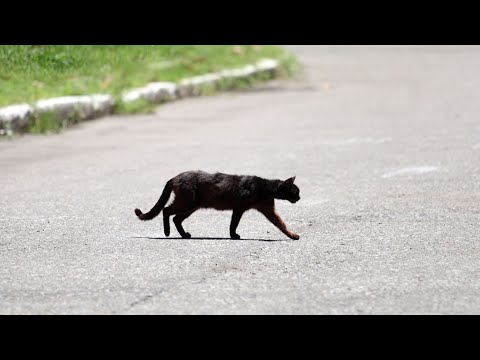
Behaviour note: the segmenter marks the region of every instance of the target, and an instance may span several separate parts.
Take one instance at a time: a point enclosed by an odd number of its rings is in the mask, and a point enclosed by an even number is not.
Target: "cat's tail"
[[[172,180],[171,180],[167,182],[167,183],[158,201],[151,210],[147,213],[143,214],[141,210],[137,209],[135,209],[135,213],[140,220],[145,220],[143,221],[151,220],[160,214],[160,213],[165,206],[169,198],[172,191]]]

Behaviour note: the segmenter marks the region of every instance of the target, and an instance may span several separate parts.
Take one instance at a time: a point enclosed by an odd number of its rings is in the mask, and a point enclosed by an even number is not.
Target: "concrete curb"
[[[122,97],[122,101],[126,103],[134,102],[143,99],[150,102],[158,103],[175,100],[176,98],[177,85],[175,83],[165,82],[157,82],[155,83],[151,83],[144,87],[130,90],[123,93]]]
[[[44,114],[49,113],[53,115],[55,119],[60,121],[75,117],[75,120],[82,121],[112,113],[115,102],[111,95],[101,94],[97,94],[95,95],[62,97],[44,100],[41,100],[35,103],[34,109],[37,114]]]
[[[10,135],[15,132],[19,132],[27,126],[29,120],[32,118],[34,111],[33,107],[28,104],[19,104],[1,108],[0,109],[0,135]]]
[[[169,82],[160,82],[150,83],[143,87],[129,90],[123,93],[120,102],[130,103],[142,100],[152,103],[161,103],[189,97],[201,95],[206,88],[214,90],[226,90],[232,88],[235,81],[253,79],[259,76],[263,76],[267,79],[272,79],[278,76],[280,65],[280,61],[272,59],[263,59],[252,65],[248,65],[242,68],[232,69],[193,77],[181,80],[178,84]],[[96,94],[81,96],[70,96],[41,100],[32,105],[28,104],[19,104],[0,108],[0,135],[10,135],[25,132],[30,121],[44,114],[51,114],[56,121],[63,122],[78,122],[98,118],[113,113],[116,102],[113,96],[106,94]]]

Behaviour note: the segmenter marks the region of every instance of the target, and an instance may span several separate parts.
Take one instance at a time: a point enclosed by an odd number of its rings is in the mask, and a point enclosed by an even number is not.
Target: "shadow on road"
[[[234,240],[230,238],[210,237],[193,237],[189,239],[184,239],[180,237],[129,237],[132,238],[144,239],[157,240],[213,240],[234,241],[258,241],[271,242],[290,241],[294,241],[296,240],[284,239],[243,239]]]

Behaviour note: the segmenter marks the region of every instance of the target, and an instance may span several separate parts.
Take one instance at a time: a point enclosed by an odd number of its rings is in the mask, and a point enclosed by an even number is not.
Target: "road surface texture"
[[[265,84],[250,90],[182,101],[159,107],[154,115],[117,116],[85,123],[54,136],[28,136],[0,142],[0,314],[439,314],[480,313],[480,102],[477,95],[480,88],[480,47],[364,46],[287,46],[297,53],[306,70],[298,79]],[[196,169],[285,179],[296,174],[302,200],[295,204],[277,201],[277,209],[289,228],[301,236],[298,242],[287,238],[258,212],[247,212],[237,228],[242,240],[229,240],[230,212],[200,210],[183,223],[194,238],[188,240],[180,239],[173,225],[171,238],[164,237],[161,216],[150,222],[139,222],[133,211],[136,206],[146,212],[155,204],[167,180],[183,171]]]

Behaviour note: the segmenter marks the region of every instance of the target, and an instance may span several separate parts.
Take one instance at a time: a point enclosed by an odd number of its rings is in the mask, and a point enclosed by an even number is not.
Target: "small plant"
[[[41,134],[46,133],[59,133],[65,125],[60,121],[57,120],[55,116],[52,112],[47,112],[43,113],[37,114],[28,122],[27,129],[29,133]]]
[[[217,85],[211,84],[205,84],[207,85],[203,85],[200,90],[200,95],[205,96],[210,96],[214,95],[217,91]]]
[[[297,60],[292,54],[286,53],[286,55],[281,58],[280,61],[280,75],[284,77],[292,77],[298,74],[298,73],[301,69],[300,65]]]
[[[8,137],[12,137],[14,133],[13,132],[10,121],[3,124],[3,128],[0,128],[0,137],[4,137],[2,136]]]
[[[148,102],[143,99],[139,99],[139,100],[132,102],[127,103],[122,101],[117,102],[114,109],[114,113],[121,114],[136,114],[145,113],[150,114],[154,113],[156,105]]]

